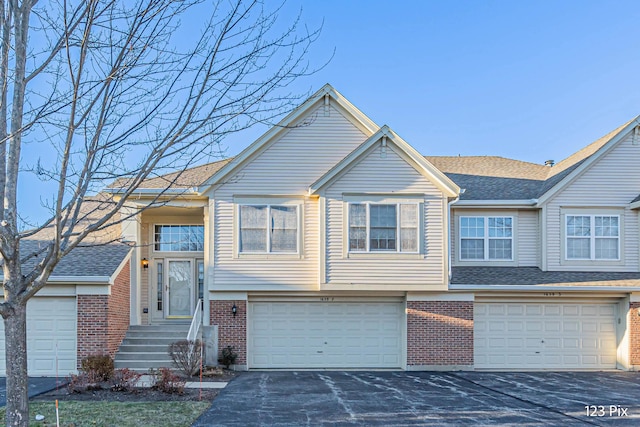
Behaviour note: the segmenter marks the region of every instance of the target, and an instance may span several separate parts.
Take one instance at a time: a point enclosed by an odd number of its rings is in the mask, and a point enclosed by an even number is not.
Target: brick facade
[[[228,301],[212,300],[210,303],[210,315],[211,325],[218,325],[218,343],[220,351],[227,346],[231,346],[238,355],[235,365],[247,365],[247,355],[246,336],[247,332],[246,325],[247,301]],[[237,310],[235,317],[232,313],[232,308],[235,303]]]
[[[77,295],[77,363],[79,368],[81,360],[90,355],[101,354],[108,354],[114,356],[126,333],[129,326],[130,314],[130,264],[129,260],[120,272],[111,286],[111,295]]]
[[[473,366],[473,301],[407,301],[407,366]]]
[[[639,312],[640,306],[640,302],[630,302],[629,325],[629,361],[631,365],[640,365],[640,317]]]

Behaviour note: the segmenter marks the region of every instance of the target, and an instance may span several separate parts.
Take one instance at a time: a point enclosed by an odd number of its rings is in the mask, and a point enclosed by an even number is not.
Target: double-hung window
[[[349,252],[396,252],[417,253],[419,249],[419,203],[349,203],[348,208],[348,248]]]
[[[465,261],[482,261],[486,260],[497,261],[511,261],[513,258],[513,217],[507,217],[490,216],[486,217],[463,217],[460,217],[460,260]]]
[[[298,232],[299,214],[297,205],[268,205],[239,205],[239,253],[298,253]]]
[[[566,260],[619,260],[620,236],[620,217],[617,215],[566,215]]]

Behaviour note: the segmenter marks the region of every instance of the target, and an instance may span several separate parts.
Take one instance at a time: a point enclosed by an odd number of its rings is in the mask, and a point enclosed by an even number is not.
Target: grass
[[[210,406],[210,402],[174,401],[148,402],[120,402],[98,401],[59,401],[60,427],[83,427],[87,426],[122,427],[154,426],[179,427],[189,426]],[[39,401],[30,403],[30,421],[29,426],[44,427],[56,426],[55,402]],[[35,414],[41,414],[45,416],[44,421],[35,421]],[[5,411],[3,407],[0,411],[0,420],[4,420]]]

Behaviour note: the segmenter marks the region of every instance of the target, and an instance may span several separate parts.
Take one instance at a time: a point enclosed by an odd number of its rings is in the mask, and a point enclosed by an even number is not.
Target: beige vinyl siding
[[[225,183],[215,190],[214,280],[210,282],[209,290],[318,290],[319,278],[318,250],[319,246],[318,207],[318,198],[304,198],[301,214],[303,219],[302,236],[303,246],[299,256],[285,254],[238,256],[234,233],[238,232],[234,212],[234,197],[261,196],[267,197],[271,195],[301,198],[308,193],[309,186],[365,140],[366,136],[336,108],[330,106],[327,115],[324,106],[320,105],[300,120],[297,125],[272,142]]]
[[[540,214],[540,210],[519,210],[517,213],[517,252],[518,266],[525,267],[531,267],[540,266],[540,251],[539,253],[540,243],[539,218]]]
[[[538,218],[539,214],[537,210],[518,210],[474,209],[453,209],[451,224],[451,245],[452,249],[451,254],[454,266],[539,266],[539,258],[538,254],[539,242],[539,222]],[[461,216],[502,217],[511,217],[514,219],[513,226],[513,261],[461,261],[459,257],[459,229]]]
[[[216,225],[214,242],[215,246],[214,258],[215,262],[214,282],[210,285],[209,290],[233,290],[237,291],[260,290],[313,290],[318,288],[318,199],[306,199],[301,207],[304,234],[302,238],[303,242],[300,255],[291,254],[247,255],[237,255],[237,243],[234,237],[234,229],[236,228],[233,202],[216,199],[215,206]]]
[[[638,172],[640,163],[640,144],[632,145],[632,136],[630,135],[614,147],[577,178],[560,191],[548,202],[546,218],[547,231],[546,257],[548,270],[586,271],[637,271],[639,267],[639,249],[638,212],[628,208],[629,203],[640,193],[640,176]],[[622,242],[620,253],[623,258],[621,262],[594,261],[590,263],[574,263],[564,260],[562,209],[583,207],[601,208],[615,208],[620,209],[622,224],[621,234]]]
[[[364,158],[328,187],[325,192],[326,202],[327,233],[326,250],[326,290],[338,289],[340,285],[360,285],[359,289],[381,289],[398,290],[415,288],[441,290],[446,288],[444,273],[444,245],[443,238],[446,232],[443,219],[443,210],[446,200],[440,190],[418,172],[390,147],[386,148],[386,155],[382,154],[380,146],[375,146]],[[422,203],[422,254],[383,253],[368,253],[346,254],[346,226],[344,193],[372,193],[385,194],[401,197],[403,193],[415,196],[417,201]]]
[[[215,198],[229,199],[231,195],[274,195],[278,194],[293,195],[307,194],[310,185],[323,175],[364,141],[368,138],[336,108],[330,107],[327,115],[322,105],[313,110],[279,138],[272,142],[231,177],[215,193]]]

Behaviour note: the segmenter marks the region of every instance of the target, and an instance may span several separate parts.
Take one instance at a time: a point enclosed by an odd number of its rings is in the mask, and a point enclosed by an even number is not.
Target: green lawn
[[[94,401],[59,401],[60,427],[71,427],[98,426],[103,427],[125,427],[152,426],[181,427],[190,426],[204,410],[209,407],[210,402],[175,401],[159,402],[134,402],[130,403],[122,402]],[[30,402],[30,426],[49,427],[56,425],[55,408],[55,402]],[[41,414],[45,416],[45,421],[35,421],[35,414]],[[0,408],[0,420],[4,420],[5,414],[5,408]]]

